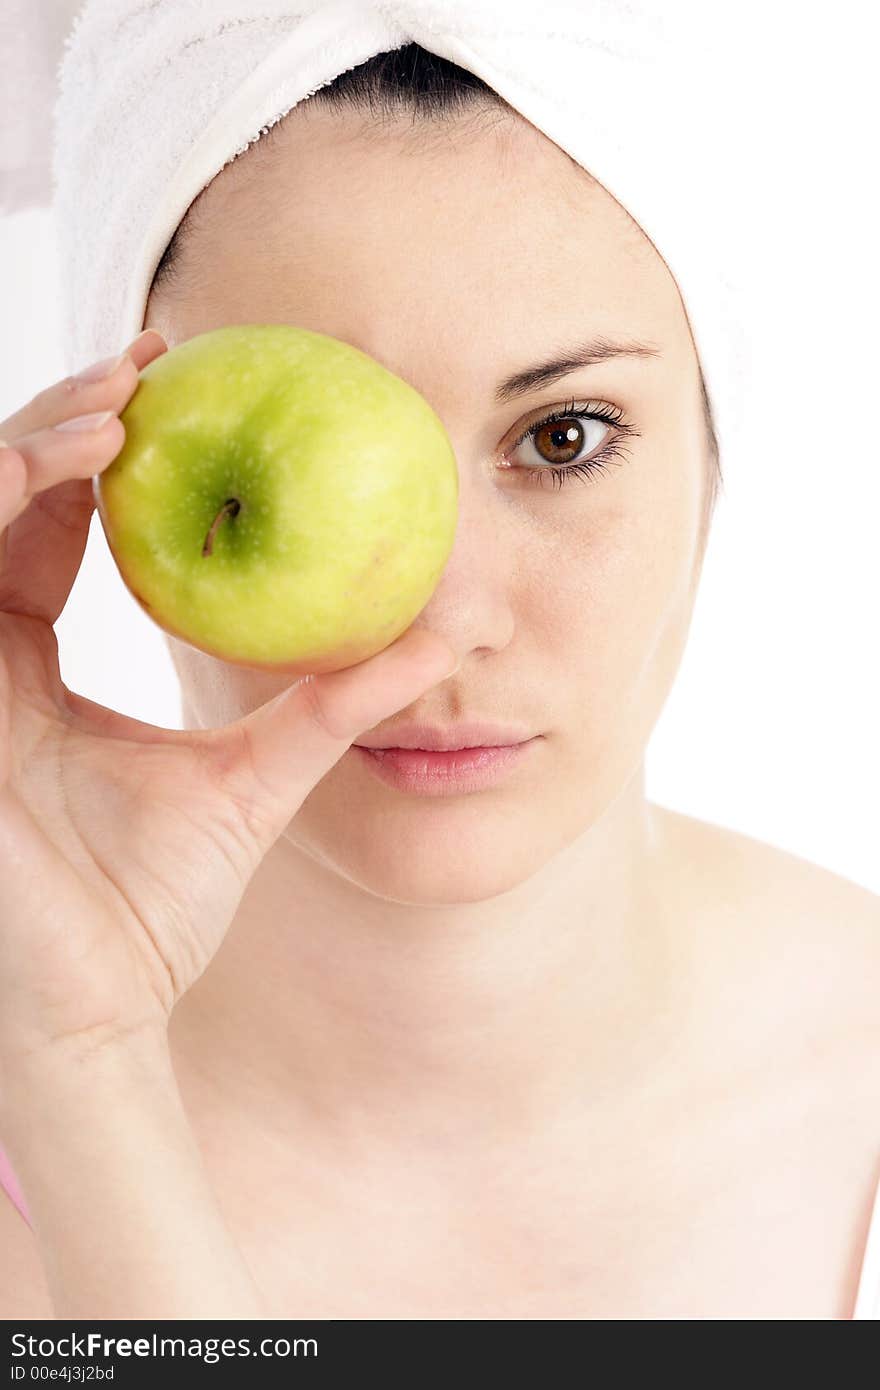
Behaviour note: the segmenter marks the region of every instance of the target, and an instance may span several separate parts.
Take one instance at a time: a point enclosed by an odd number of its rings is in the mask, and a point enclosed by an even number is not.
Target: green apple
[[[421,394],[370,356],[332,336],[285,324],[247,324],[208,331],[170,349],[144,368],[132,398],[120,415],[127,436],[118,456],[92,481],[96,505],[110,550],[126,587],[156,624],[194,647],[231,663],[301,674],[334,671],[366,659],[391,643],[411,625],[435,589],[453,545],[457,519],[458,473],[454,450],[439,418]]]

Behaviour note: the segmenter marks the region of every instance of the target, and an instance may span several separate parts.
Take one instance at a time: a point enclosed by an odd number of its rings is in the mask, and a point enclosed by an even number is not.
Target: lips
[[[444,750],[428,750],[420,748],[370,748],[353,744],[350,752],[383,782],[399,791],[424,796],[447,796],[475,792],[496,785],[543,740],[540,736],[510,744],[493,746],[473,746]]]
[[[484,722],[470,721],[454,725],[442,726],[409,723],[400,725],[384,735],[365,736],[357,741],[357,746],[375,750],[420,750],[424,752],[447,752],[465,749],[499,748],[527,742],[533,736],[530,730],[516,726]]]

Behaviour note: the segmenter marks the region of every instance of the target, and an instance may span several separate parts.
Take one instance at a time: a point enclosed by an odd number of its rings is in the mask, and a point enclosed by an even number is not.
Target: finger
[[[0,437],[16,446],[19,438],[56,425],[65,420],[106,410],[121,411],[137,387],[139,372],[167,348],[162,336],[153,330],[147,330],[129,346],[115,370],[108,376],[98,381],[85,381],[80,376],[72,375],[43,389],[19,410],[0,422]]]
[[[25,460],[27,470],[26,494],[29,498],[69,479],[87,479],[106,468],[119,452],[125,440],[125,430],[118,416],[110,411],[74,417],[73,421],[61,421],[58,427],[50,427],[17,437],[14,450]],[[66,428],[72,423],[77,425],[76,431]]]
[[[0,611],[41,619],[53,625],[63,610],[81,563],[88,536],[89,522],[94,506],[90,482],[71,480],[29,499],[24,492],[21,512],[0,537]]]
[[[25,475],[22,488],[20,464],[15,474],[15,490],[5,493],[7,504],[0,531],[0,609],[38,618],[53,625],[63,610],[82,561],[95,502],[90,479],[107,467],[118,454],[125,440],[125,429],[113,413],[99,430],[68,430],[52,425],[17,437],[14,452],[24,465]],[[92,384],[81,398],[81,403],[92,405],[115,401],[121,410],[136,388],[139,370],[168,348],[161,336],[151,330],[134,341],[121,370],[106,381]],[[57,425],[83,418],[72,414],[78,391],[67,391],[64,382],[36,397],[33,406],[42,401],[47,411],[61,411]],[[28,406],[10,420],[27,423]],[[13,480],[7,473],[6,487],[13,490]]]
[[[27,465],[19,453],[7,444],[5,440],[0,439],[0,569],[2,569],[2,549],[5,538],[6,527],[16,518],[27,505],[26,487],[27,481]]]
[[[270,843],[282,831],[316,783],[337,762],[358,735],[398,711],[457,669],[457,658],[446,643],[425,629],[411,627],[396,641],[371,658],[343,670],[305,677],[233,725],[222,729],[201,731],[197,743],[212,754],[234,796],[253,810],[253,819],[265,827]]]
[[[27,470],[25,460],[3,440],[0,440],[0,585],[5,564],[7,548],[7,528],[29,504],[26,494]]]
[[[101,471],[116,455],[125,437],[124,426],[114,416],[105,430],[71,446],[42,440],[51,430],[20,440],[15,455],[21,464],[16,480],[17,493],[8,497],[8,519],[0,547],[0,610],[41,619],[53,625],[66,604],[84,555],[94,503],[90,474]]]

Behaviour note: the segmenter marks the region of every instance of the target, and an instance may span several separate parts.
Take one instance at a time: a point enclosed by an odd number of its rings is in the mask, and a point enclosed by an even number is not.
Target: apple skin
[[[120,415],[127,437],[117,457],[93,481],[94,497],[107,542],[124,583],[144,611],[165,631],[228,663],[301,675],[337,670],[366,659],[389,645],[410,626],[435,589],[455,540],[459,488],[456,456],[439,418],[419,392],[368,355],[341,340],[289,324],[245,324],[204,332],[170,349],[144,367],[132,398]]]

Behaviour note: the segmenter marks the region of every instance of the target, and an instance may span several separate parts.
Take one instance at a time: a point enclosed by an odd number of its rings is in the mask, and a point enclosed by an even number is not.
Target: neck
[[[393,1144],[478,1142],[481,1133],[495,1140],[560,1122],[610,1087],[640,1088],[676,1025],[689,976],[671,905],[657,810],[644,801],[642,770],[592,828],[519,886],[484,901],[427,907],[380,899],[316,860],[283,835],[267,855],[250,884],[224,943],[205,974],[179,1003],[172,1018],[172,1050],[201,1104],[249,1112],[249,1122],[288,1133],[309,1124],[337,1144],[362,1140]]]

